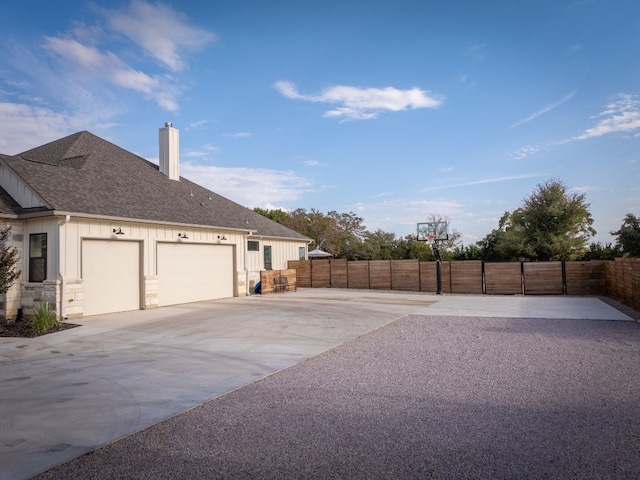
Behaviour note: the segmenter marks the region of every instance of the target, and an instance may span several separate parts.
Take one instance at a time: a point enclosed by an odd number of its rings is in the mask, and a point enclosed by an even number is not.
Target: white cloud
[[[221,152],[220,148],[210,144],[206,144],[199,150],[188,150],[180,155],[183,157],[188,158],[205,158],[209,157],[213,154],[217,154]]]
[[[516,160],[520,160],[525,158],[531,155],[538,153],[540,149],[538,146],[525,146],[509,154],[510,157]]]
[[[316,160],[305,160],[302,162],[304,166],[309,167],[325,167],[328,165],[327,164],[320,162]]]
[[[602,190],[602,188],[598,186],[592,186],[586,185],[584,186],[578,186],[570,188],[570,191],[573,192],[581,193],[585,193],[593,191],[597,191]]]
[[[640,129],[640,102],[635,95],[623,94],[618,96],[615,101],[605,106],[605,110],[591,118],[598,119],[596,125],[586,130],[580,135],[573,137],[573,140],[583,140],[617,132],[629,132]]]
[[[76,129],[86,129],[86,125],[91,120],[81,116],[73,116],[63,113],[58,113],[46,108],[14,103],[2,102],[0,106],[0,118],[4,126],[3,133],[0,137],[0,152],[7,154],[16,154],[65,136]]]
[[[317,191],[321,188],[317,186],[310,180],[300,176],[294,172],[268,169],[230,168],[194,164],[189,162],[183,162],[180,167],[181,175],[203,186],[244,206],[251,208],[274,204],[278,202],[290,202],[300,199],[305,193]]]
[[[46,37],[46,48],[55,53],[61,58],[66,61],[68,66],[74,67],[78,72],[88,78],[93,78],[107,81],[112,84],[123,88],[142,93],[153,99],[163,108],[169,111],[177,110],[178,106],[173,93],[157,78],[152,77],[140,71],[136,71],[123,62],[120,58],[111,52],[103,53],[94,47],[84,45],[73,39],[67,38]]]
[[[186,66],[186,62],[180,52],[180,49],[197,50],[216,40],[216,36],[206,30],[189,25],[185,16],[165,4],[159,3],[155,4],[139,0],[133,0],[126,10],[112,10],[102,9],[109,25],[114,31],[124,35],[140,46],[150,55],[174,71],[183,70]]]
[[[193,129],[197,129],[202,128],[207,124],[210,122],[207,120],[198,120],[200,121],[191,122],[188,127],[188,128]]]
[[[59,109],[69,108],[68,116],[80,113],[103,121],[131,106],[131,99],[124,96],[122,92],[133,92],[155,102],[163,109],[175,112],[178,108],[178,98],[187,83],[172,74],[187,67],[185,52],[201,48],[216,39],[212,33],[190,26],[184,16],[167,5],[135,0],[124,8],[116,11],[94,6],[98,15],[91,24],[70,20],[70,27],[66,32],[44,38],[43,48],[35,50],[17,41],[6,42],[3,46],[6,54],[3,60],[18,73],[21,81],[11,84],[21,91],[11,92],[19,103],[46,102],[62,104]],[[167,71],[150,73],[147,65],[141,62],[142,52],[158,60]],[[37,91],[40,98],[29,94],[29,90]]]
[[[235,133],[227,133],[223,134],[223,136],[235,139],[246,138],[248,138],[252,136],[252,134],[248,132],[239,132]]]
[[[504,182],[532,178],[547,176],[546,174],[534,173],[529,174],[513,175],[510,176],[494,177],[453,184],[444,185],[436,187],[427,188],[425,191],[430,191],[443,190],[447,189],[465,187],[470,186]]]
[[[394,87],[376,88],[364,88],[340,85],[327,88],[317,95],[311,95],[301,94],[294,83],[286,81],[279,81],[274,84],[274,88],[282,95],[287,98],[317,103],[339,104],[339,107],[326,111],[324,116],[328,118],[342,118],[348,120],[365,120],[377,118],[381,112],[390,111],[394,112],[422,108],[438,108],[443,102],[442,97],[432,96],[427,92],[416,87],[405,90],[398,89]]]
[[[483,62],[486,57],[486,45],[482,44],[477,44],[469,47],[468,50],[469,56],[470,54],[474,61],[479,62]]]
[[[463,212],[463,205],[456,200],[444,199],[413,200],[409,199],[396,199],[368,202],[361,202],[344,206],[344,209],[353,211],[364,218],[367,230],[372,231],[379,229],[387,232],[391,232],[401,237],[415,232],[417,222],[422,221],[431,213],[454,217],[460,217]]]
[[[508,128],[511,129],[520,126],[527,123],[552,110],[558,107],[572,98],[578,91],[574,90],[557,101],[552,103],[545,106],[541,109],[535,112],[524,119],[513,124]]]

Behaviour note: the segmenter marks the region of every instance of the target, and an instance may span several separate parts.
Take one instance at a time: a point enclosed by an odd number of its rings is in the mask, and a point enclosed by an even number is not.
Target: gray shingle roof
[[[22,209],[18,203],[0,186],[0,214],[11,215],[16,215],[20,213]],[[0,155],[0,159],[4,157]]]
[[[1,158],[55,210],[73,213],[91,214],[126,218],[227,228],[253,230],[259,235],[307,240],[306,237],[259,214],[182,177],[180,181],[173,181],[159,171],[158,166],[87,131],[83,131],[14,156],[2,155]],[[0,208],[15,209],[15,205],[4,205],[0,194]]]

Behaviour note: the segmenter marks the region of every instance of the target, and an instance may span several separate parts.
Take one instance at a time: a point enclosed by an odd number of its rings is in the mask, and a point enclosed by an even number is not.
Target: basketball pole
[[[442,295],[442,272],[441,267],[442,263],[442,259],[440,251],[440,240],[448,240],[447,222],[426,222],[426,223],[417,223],[417,234],[416,239],[417,241],[428,242],[434,254],[436,261],[436,267],[437,295]],[[442,225],[444,225],[444,230],[442,230]]]
[[[436,270],[437,290],[436,295],[442,295],[442,289],[441,266],[441,262],[442,260],[440,252],[439,244],[439,240],[433,240],[433,248],[434,254],[436,258]]]

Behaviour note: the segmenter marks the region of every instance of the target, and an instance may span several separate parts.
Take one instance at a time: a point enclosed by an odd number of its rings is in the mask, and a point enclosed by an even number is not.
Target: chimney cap
[[[165,127],[172,127],[172,122],[165,122]]]

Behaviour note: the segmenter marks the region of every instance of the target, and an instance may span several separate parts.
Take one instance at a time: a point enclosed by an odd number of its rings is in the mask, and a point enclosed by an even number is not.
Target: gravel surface
[[[197,478],[218,479],[332,478],[543,479],[640,479],[640,324],[632,322],[531,319],[408,316],[325,353],[225,395],[38,476],[37,479],[158,479]]]

